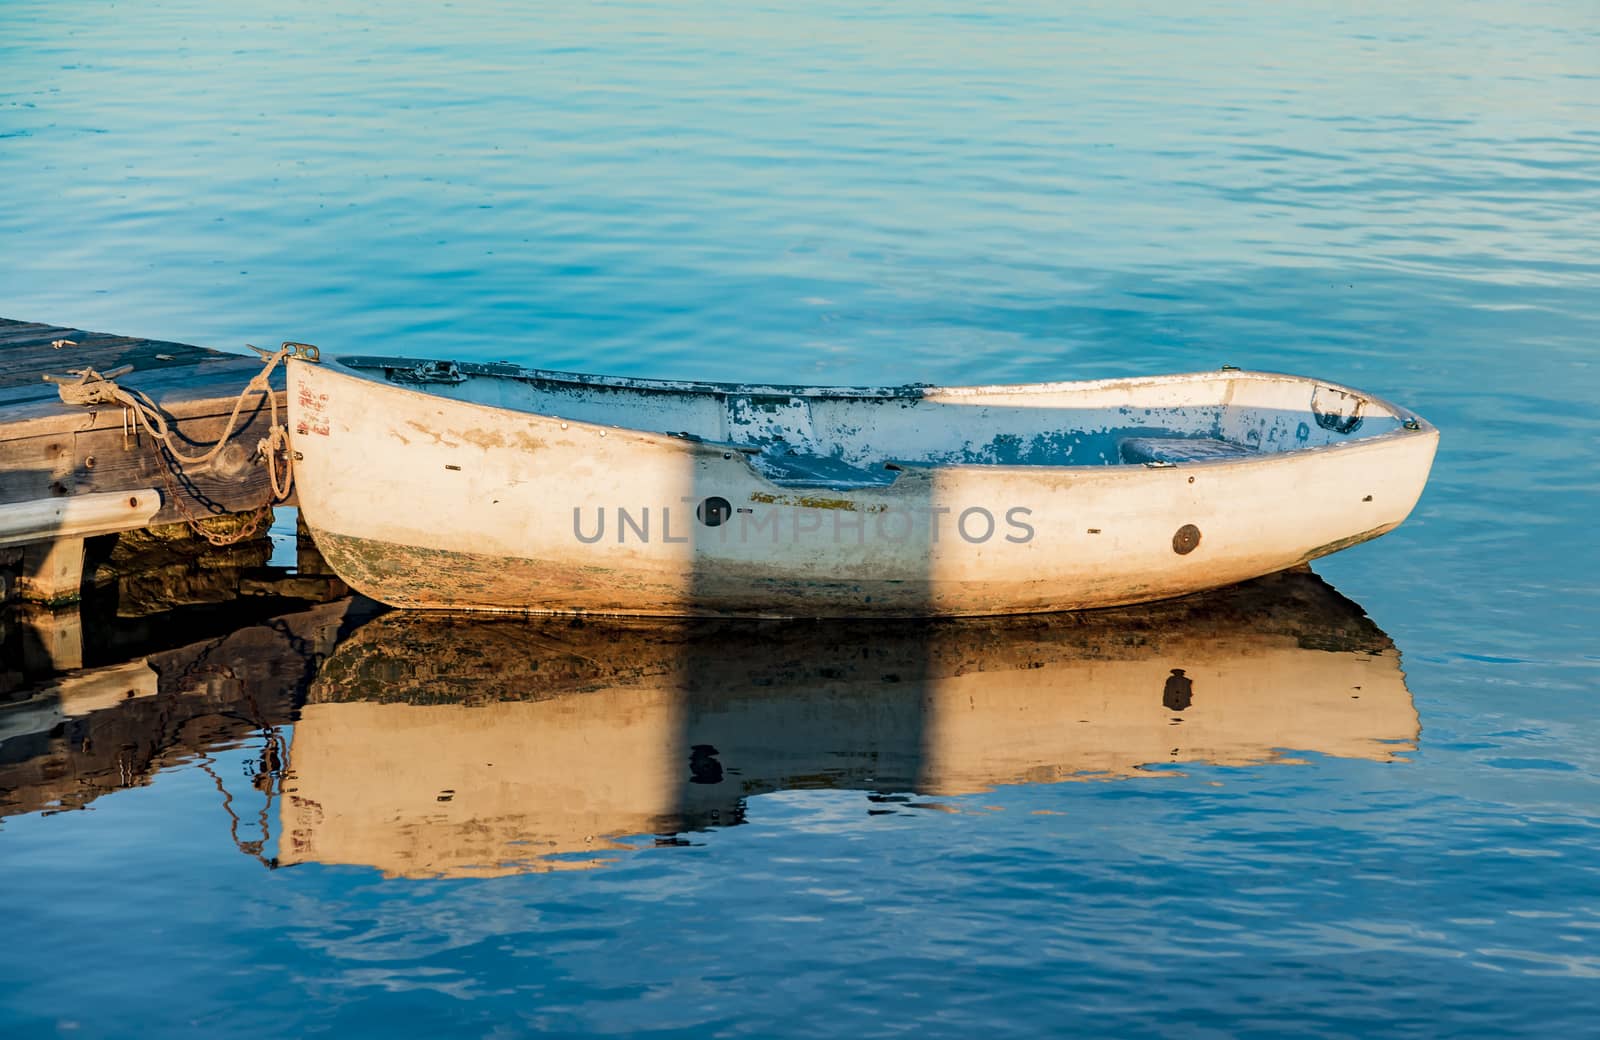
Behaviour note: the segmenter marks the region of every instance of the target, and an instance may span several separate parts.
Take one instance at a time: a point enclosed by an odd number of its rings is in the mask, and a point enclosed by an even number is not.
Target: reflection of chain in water
[[[296,634],[283,618],[273,618],[262,622],[258,625],[282,636],[290,651],[309,665],[302,675],[302,685],[314,677],[326,655],[316,650],[313,640]],[[173,677],[173,687],[182,688],[187,681],[200,674],[213,674],[235,679],[239,678],[229,665],[214,666],[207,663],[212,654],[237,633],[229,633],[209,641],[184,668]]]
[[[236,719],[262,731],[265,739],[282,745],[275,723],[269,723],[256,698],[256,691],[247,679],[228,664],[214,665],[208,663],[212,654],[231,638],[231,634],[216,638],[205,645],[186,666],[172,677],[169,692],[176,694],[192,688],[199,677],[218,677],[236,682],[247,705],[247,711],[224,709],[215,712],[216,717]],[[293,694],[297,696],[306,688],[319,671],[327,655],[317,650],[313,640],[297,635],[282,618],[273,618],[258,625],[281,636],[292,654],[301,659],[303,665],[300,677],[293,685]]]
[[[263,624],[283,637],[293,653],[300,657],[305,664],[298,686],[297,692],[303,692],[318,673],[327,655],[317,649],[313,640],[296,634],[283,618],[273,618]]]
[[[274,781],[281,781],[281,770],[263,769],[259,775],[268,777],[265,785],[253,784],[266,795],[257,818],[261,839],[247,842],[240,835],[241,820],[233,807],[233,796],[214,768],[215,759],[208,755],[201,755],[196,762],[212,780],[215,787],[222,796],[222,806],[230,821],[230,837],[240,852],[255,859],[269,869],[276,869],[276,859],[264,855],[264,847],[271,840],[269,818],[277,793]],[[280,756],[276,749],[282,747],[282,738],[274,729],[265,734],[267,742],[263,752],[263,758]]]
[[[243,769],[253,788],[263,793],[264,799],[257,817],[260,840],[244,840],[239,833],[242,822],[234,807],[234,797],[214,768],[215,758],[203,753],[196,758],[197,764],[211,779],[222,798],[222,806],[230,821],[230,837],[240,852],[255,859],[269,869],[276,869],[276,858],[265,856],[264,849],[271,840],[269,816],[281,792],[283,779],[290,767],[289,745],[278,726],[268,721],[257,700],[256,692],[248,681],[230,666],[208,664],[209,656],[229,638],[223,637],[208,644],[174,679],[174,689],[183,689],[201,675],[219,676],[238,683],[245,703],[245,711],[225,710],[216,713],[218,717],[244,720],[260,733],[263,743],[260,758],[256,763],[245,762]],[[296,695],[301,693],[321,668],[326,656],[317,650],[313,641],[296,634],[282,617],[263,622],[264,627],[282,636],[291,653],[303,661],[302,674],[294,685]]]
[[[264,848],[271,839],[269,818],[271,810],[281,790],[282,782],[289,765],[289,746],[276,725],[266,722],[255,698],[254,692],[247,685],[244,690],[252,721],[261,734],[263,745],[258,764],[244,762],[243,773],[251,779],[251,785],[265,795],[258,817],[258,827],[262,838],[255,842],[246,842],[240,839],[238,832],[240,820],[231,808],[232,797],[208,763],[210,758],[202,762],[202,767],[209,774],[224,797],[224,809],[230,816],[230,834],[240,851],[255,858],[269,869],[277,869],[277,859],[264,856]],[[292,645],[294,637],[284,628],[284,633],[289,636]]]

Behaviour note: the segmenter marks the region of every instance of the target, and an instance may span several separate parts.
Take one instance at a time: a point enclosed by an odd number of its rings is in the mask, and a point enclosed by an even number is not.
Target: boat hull
[[[1387,532],[1408,516],[1423,488],[1438,438],[1426,424],[1338,444],[1180,465],[899,465],[890,483],[867,487],[801,488],[775,484],[739,446],[522,412],[440,397],[322,365],[290,363],[290,403],[301,514],[328,563],[352,587],[387,604],[415,609],[776,616],[957,616],[1069,610],[1153,601],[1212,588],[1285,569]]]

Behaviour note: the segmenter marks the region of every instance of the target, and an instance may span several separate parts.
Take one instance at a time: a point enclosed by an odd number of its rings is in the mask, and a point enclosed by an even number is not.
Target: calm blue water
[[[1422,735],[1399,759],[1301,753],[1298,764],[1184,762],[1142,778],[1012,783],[926,802],[872,801],[867,782],[752,792],[740,824],[687,831],[688,844],[614,851],[604,869],[417,880],[367,865],[305,862],[270,871],[234,844],[211,777],[192,756],[79,812],[21,814],[0,821],[0,1033],[9,1036],[595,1035],[962,1036],[1574,1035],[1600,1022],[1600,560],[1593,528],[1600,478],[1600,17],[1593,3],[1266,4],[649,4],[5,3],[0,4],[0,316],[227,347],[300,338],[330,349],[489,359],[626,374],[819,382],[988,382],[1246,366],[1319,374],[1412,406],[1444,431],[1432,484],[1406,527],[1317,567],[1398,645]],[[247,796],[261,735],[220,737],[207,766]]]

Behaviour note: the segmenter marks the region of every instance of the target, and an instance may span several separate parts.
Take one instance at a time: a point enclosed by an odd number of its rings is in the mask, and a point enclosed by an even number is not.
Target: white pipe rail
[[[6,546],[85,537],[146,527],[161,508],[161,495],[154,487],[130,491],[110,493],[97,493],[0,505],[0,546]]]

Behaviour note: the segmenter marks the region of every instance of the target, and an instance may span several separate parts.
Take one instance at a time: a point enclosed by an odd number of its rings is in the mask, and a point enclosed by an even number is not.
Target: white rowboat
[[[329,565],[353,588],[392,606],[429,609],[670,615],[865,616],[985,615],[1103,607],[1169,598],[1276,572],[1383,534],[1404,521],[1422,492],[1437,445],[1437,431],[1414,414],[1357,390],[1296,376],[1231,370],[1147,378],[987,387],[822,388],[698,383],[567,374],[503,365],[347,356],[332,362],[289,360],[289,404],[301,514]]]

